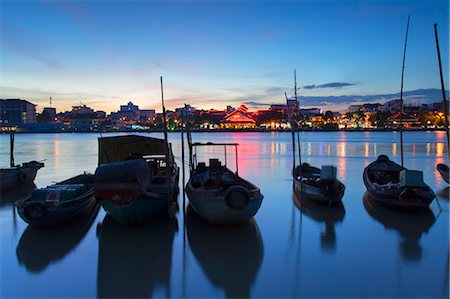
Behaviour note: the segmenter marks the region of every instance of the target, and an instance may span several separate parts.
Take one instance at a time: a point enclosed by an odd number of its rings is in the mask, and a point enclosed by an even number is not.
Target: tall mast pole
[[[298,102],[297,91],[296,68],[295,70],[294,68],[294,86],[295,98],[297,110],[296,116],[297,132],[298,150],[299,159],[300,171],[300,175],[301,173],[302,160],[301,157],[301,146],[299,129],[298,120],[298,116],[300,108],[300,106]]]
[[[286,105],[287,103],[287,105],[290,122],[292,139],[292,144],[293,162],[293,166],[292,173],[293,177],[295,175],[296,153],[295,138],[294,127],[293,116],[293,112],[290,107],[289,104],[288,97],[285,91]]]
[[[446,97],[444,84],[442,67],[441,60],[439,43],[438,38],[437,28],[437,24],[434,24],[434,28],[436,44],[438,60],[439,65],[440,77],[441,89],[442,93],[442,97],[444,109],[444,113],[445,121],[444,120],[446,134],[447,136],[447,151],[449,159],[450,159],[450,142],[449,129],[448,116],[449,118],[448,109],[448,102]]]
[[[192,138],[190,129],[189,124],[189,116],[187,112],[186,113],[187,105],[186,103],[185,105],[185,109],[186,115],[185,113],[186,128],[187,138],[189,154],[189,159],[190,173],[192,172],[194,167],[193,163],[192,144]]]
[[[169,199],[168,198],[169,210],[169,214],[172,218],[173,217],[172,212],[174,213],[171,208],[173,199],[171,178],[172,166],[172,157],[170,157],[170,152],[169,147],[167,126],[166,111],[164,102],[163,83],[163,78],[161,75],[160,79],[161,89],[161,96],[163,115],[164,130],[165,148],[165,152],[166,174],[166,182]]]
[[[400,99],[400,107],[401,105],[400,114],[400,139],[401,159],[401,165],[403,168],[404,164],[403,145],[403,114],[404,110],[403,105],[403,86],[404,74],[405,60],[407,44],[408,33],[410,20],[410,15],[408,15],[408,18],[406,32],[404,47],[403,57],[402,68],[401,80]]]

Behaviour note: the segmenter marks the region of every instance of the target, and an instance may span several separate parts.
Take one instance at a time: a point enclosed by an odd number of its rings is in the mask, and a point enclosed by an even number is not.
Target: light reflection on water
[[[176,222],[161,219],[139,227],[123,228],[110,220],[101,208],[95,219],[82,226],[61,227],[50,233],[29,227],[14,213],[11,203],[31,192],[32,186],[1,195],[0,203],[1,289],[0,297],[175,297],[327,297],[448,297],[449,217],[448,187],[435,169],[437,163],[448,163],[443,132],[407,132],[404,137],[405,147],[405,167],[424,171],[424,179],[438,195],[440,204],[444,210],[440,213],[436,202],[421,216],[414,218],[370,206],[364,198],[365,189],[362,179],[362,170],[380,154],[386,154],[399,163],[399,134],[386,132],[309,132],[301,134],[303,161],[314,165],[335,164],[338,168],[338,176],[347,185],[342,208],[333,210],[297,202],[292,194],[292,149],[290,133],[193,133],[194,142],[239,142],[239,174],[259,186],[264,196],[262,207],[252,222],[243,227],[221,228],[205,224],[191,213],[187,215],[185,228],[182,212],[178,213]],[[44,168],[39,171],[35,183],[39,188],[85,171],[94,172],[97,165],[97,134],[16,134],[16,163],[46,159]],[[0,165],[7,166],[9,157],[8,135],[0,135]],[[181,167],[180,138],[178,133],[169,133],[177,161]],[[224,162],[222,149],[212,148],[199,154],[203,160],[218,156]],[[228,165],[234,167],[234,152],[228,151]],[[162,137],[162,133],[151,133],[144,136]]]

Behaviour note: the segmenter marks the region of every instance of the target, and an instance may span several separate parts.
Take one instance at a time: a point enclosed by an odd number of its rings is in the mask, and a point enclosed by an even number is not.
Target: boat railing
[[[197,147],[214,146],[223,146],[224,150],[224,165],[226,168],[227,164],[227,147],[234,147],[235,151],[235,160],[236,174],[238,177],[238,152],[237,148],[239,144],[237,143],[215,143],[210,142],[206,143],[194,143],[192,144],[193,156],[192,154],[193,160],[193,164],[197,166]]]

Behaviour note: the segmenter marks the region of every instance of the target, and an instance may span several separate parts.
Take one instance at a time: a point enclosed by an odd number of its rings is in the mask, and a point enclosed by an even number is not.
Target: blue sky
[[[14,97],[27,99],[38,104],[38,111],[47,105],[49,96],[53,97],[54,106],[61,110],[68,109],[80,101],[96,109],[114,111],[130,100],[142,108],[160,109],[159,75],[164,77],[166,103],[169,108],[177,107],[186,102],[198,107],[223,109],[227,104],[238,105],[245,102],[268,103],[283,102],[285,91],[293,95],[293,69],[296,68],[300,96],[319,96],[368,95],[398,93],[400,86],[401,65],[407,18],[411,14],[410,32],[407,51],[404,88],[408,90],[427,88],[440,88],[433,25],[438,23],[446,86],[448,89],[449,41],[449,1],[276,1],[91,1],[2,1],[1,3],[1,98]],[[327,108],[341,110],[343,106],[335,103]]]

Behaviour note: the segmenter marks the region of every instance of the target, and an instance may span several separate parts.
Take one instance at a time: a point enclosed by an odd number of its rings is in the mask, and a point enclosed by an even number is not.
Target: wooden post
[[[442,97],[444,109],[444,113],[445,121],[444,121],[447,138],[447,151],[449,159],[450,159],[450,144],[449,127],[448,116],[449,118],[448,109],[448,102],[446,97],[444,84],[441,60],[439,43],[438,38],[437,28],[437,24],[434,24],[434,28],[436,44],[438,60],[440,75],[440,81],[441,85]]]
[[[182,160],[182,180],[183,200],[183,215],[185,216],[185,171],[185,159],[184,140],[184,121],[185,117],[184,116],[185,111],[183,108],[181,111],[181,140]]]
[[[298,150],[299,159],[300,171],[300,176],[302,173],[302,168],[301,149],[301,145],[299,128],[298,121],[298,116],[300,108],[299,101],[298,103],[297,90],[296,71],[296,69],[294,69],[294,79],[295,87],[294,85],[295,96],[297,111],[296,116],[297,132]]]
[[[295,137],[294,128],[293,115],[293,111],[290,110],[288,98],[286,93],[285,91],[286,104],[287,104],[290,122],[291,130],[292,143],[293,163],[292,174],[294,177],[295,173],[296,156]]]

